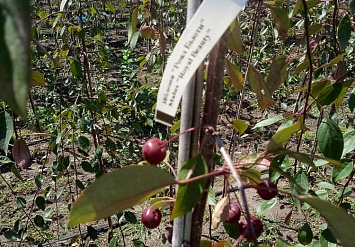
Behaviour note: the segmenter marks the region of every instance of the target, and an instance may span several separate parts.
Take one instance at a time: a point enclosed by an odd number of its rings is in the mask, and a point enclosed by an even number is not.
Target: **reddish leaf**
[[[13,157],[15,161],[21,169],[25,169],[29,167],[30,165],[30,159],[31,157],[30,152],[27,145],[26,145],[25,141],[20,138],[14,144],[12,149]]]
[[[230,81],[231,81],[231,85],[229,86],[234,90],[232,91],[237,92],[243,89],[243,76],[239,69],[236,65],[232,63],[227,59],[226,60],[226,66]]]

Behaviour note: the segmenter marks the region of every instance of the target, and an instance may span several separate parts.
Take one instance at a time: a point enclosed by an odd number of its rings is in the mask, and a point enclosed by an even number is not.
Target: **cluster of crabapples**
[[[145,143],[143,147],[143,156],[146,161],[152,165],[156,165],[162,162],[165,158],[167,149],[165,143],[161,140],[157,138],[152,138]],[[141,220],[144,225],[148,228],[152,229],[158,227],[161,221],[162,217],[161,211],[159,209],[155,209],[150,206],[144,210],[141,216]],[[259,196],[265,200],[269,200],[275,197],[278,193],[276,184],[268,180],[264,180],[255,187]],[[241,209],[238,203],[231,202],[229,205],[229,210],[227,219],[225,221],[226,223],[235,224],[239,222],[241,217]],[[239,223],[239,228],[240,236],[250,241],[253,241],[254,237],[250,227],[248,225],[248,221],[245,219]],[[263,225],[259,218],[255,216],[250,216],[250,222],[254,231],[255,237],[258,238],[261,234],[263,230]],[[167,237],[168,241],[171,242],[172,234],[172,229],[168,232]]]

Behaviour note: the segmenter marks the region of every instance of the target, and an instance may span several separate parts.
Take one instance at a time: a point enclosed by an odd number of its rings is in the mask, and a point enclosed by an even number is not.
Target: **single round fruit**
[[[229,204],[229,213],[228,217],[225,221],[225,222],[230,223],[235,223],[239,222],[241,215],[241,210],[239,205],[233,202]]]
[[[257,188],[257,192],[260,197],[265,200],[269,200],[275,197],[278,193],[277,189],[277,185],[274,183],[269,181],[269,180],[265,180],[258,184]]]
[[[239,230],[241,235],[245,238],[250,241],[253,241],[253,235],[250,228],[249,230],[249,228],[247,220],[245,218],[239,225]],[[254,229],[256,239],[257,238],[260,236],[263,230],[263,225],[259,218],[258,218],[254,216],[250,216],[250,220],[253,227]]]
[[[143,145],[143,156],[146,161],[153,165],[156,165],[162,162],[164,159],[166,155],[166,151],[167,149],[165,143],[161,140],[157,138],[153,138],[149,140]]]
[[[170,244],[172,243],[173,232],[173,228],[170,228],[167,234],[167,239]]]
[[[160,224],[162,217],[161,211],[158,209],[153,210],[153,208],[151,207],[147,207],[143,212],[141,216],[142,223],[148,228],[152,229],[157,227]]]

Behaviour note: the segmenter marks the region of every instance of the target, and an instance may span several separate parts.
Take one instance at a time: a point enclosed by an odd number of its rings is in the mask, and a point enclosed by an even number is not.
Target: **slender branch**
[[[310,43],[309,30],[308,9],[307,5],[306,0],[302,0],[303,5],[304,9],[305,20],[304,25],[305,29],[305,33],[307,52],[307,56],[309,61],[308,80],[308,88],[305,100],[303,114],[303,125],[305,125],[305,123],[307,116],[307,109],[309,98],[311,93],[311,89],[313,74],[313,69],[312,56]],[[300,134],[297,146],[297,152],[299,152],[302,140],[303,134],[305,130],[301,130],[301,134]],[[296,175],[297,166],[297,162],[295,162],[294,168],[294,172]]]

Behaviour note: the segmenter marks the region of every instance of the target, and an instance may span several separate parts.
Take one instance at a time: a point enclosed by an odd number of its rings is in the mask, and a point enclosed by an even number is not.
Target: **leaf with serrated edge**
[[[74,203],[70,212],[68,227],[101,219],[112,215],[140,203],[156,193],[161,189],[169,185],[176,183],[175,179],[168,173],[154,166],[128,166],[103,175],[98,179],[86,188]]]
[[[212,228],[214,229],[218,228],[218,226],[220,222],[224,222],[228,217],[229,213],[229,198],[227,197],[225,197],[219,201],[216,206],[212,216]]]
[[[301,196],[298,198],[302,201],[307,203],[317,210],[320,214],[326,220],[331,231],[337,239],[341,242],[344,247],[353,247],[355,242],[355,236],[354,232],[355,226],[355,218],[351,215],[346,212],[343,208],[336,206],[328,202],[315,197],[309,197]]]

